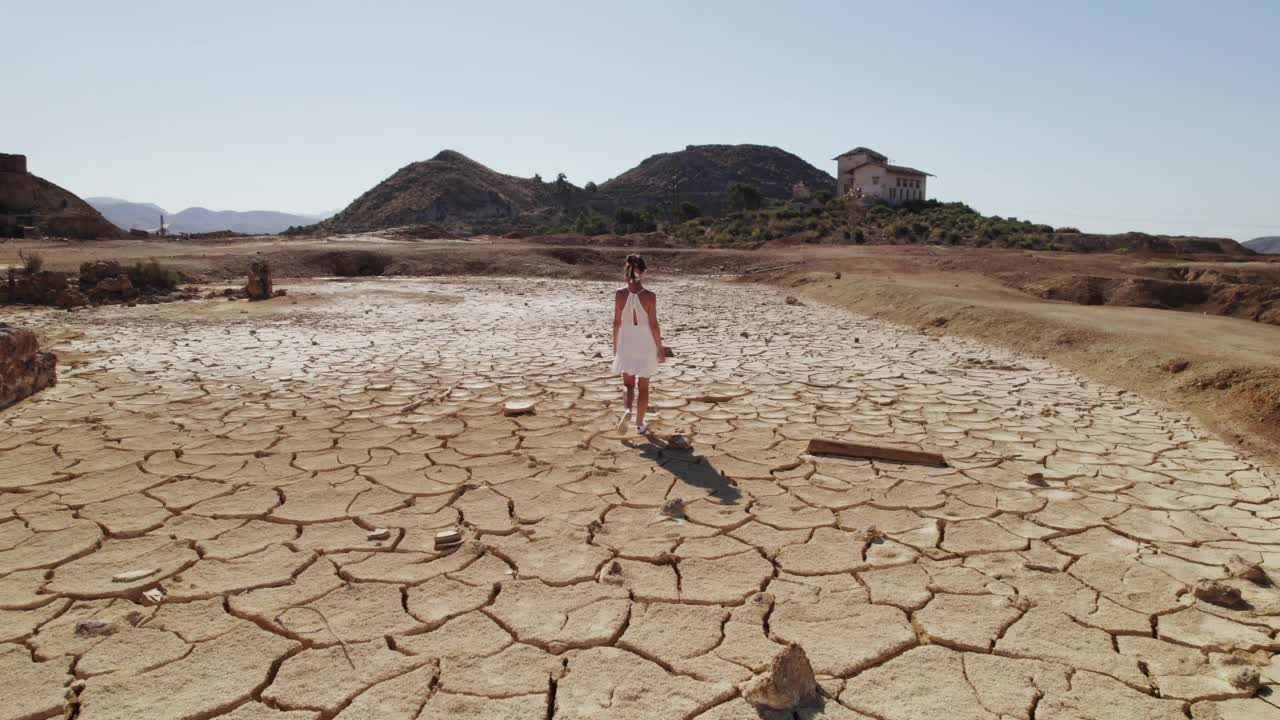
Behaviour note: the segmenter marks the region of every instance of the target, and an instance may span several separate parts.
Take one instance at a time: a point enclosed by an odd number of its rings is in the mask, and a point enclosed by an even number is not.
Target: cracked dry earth
[[[526,280],[385,280],[299,284],[287,298],[259,304],[208,302],[63,313],[27,311],[18,318],[65,338],[55,349],[87,358],[51,389],[0,415],[0,717],[161,718],[610,718],[1151,719],[1280,717],[1269,683],[1280,683],[1280,589],[1227,572],[1234,556],[1280,574],[1280,503],[1275,502],[1276,471],[1241,455],[1181,414],[1050,366],[958,339],[927,336],[820,306],[789,305],[771,291],[695,280],[659,284],[660,312],[676,356],[656,378],[657,432],[685,431],[695,446],[686,452],[615,431],[619,392],[606,367],[610,285]],[[818,707],[757,712],[737,689],[788,643],[805,648],[824,692]],[[951,466],[942,468],[805,455],[810,436],[856,438],[940,448]],[[1197,600],[1191,588],[1210,578],[1242,593],[1233,608]],[[535,413],[505,418],[505,401],[536,399]],[[460,528],[462,545],[437,552],[434,534]],[[658,512],[672,497],[684,500],[683,518]]]

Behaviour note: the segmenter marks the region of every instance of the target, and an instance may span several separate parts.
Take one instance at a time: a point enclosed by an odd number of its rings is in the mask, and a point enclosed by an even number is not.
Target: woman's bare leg
[[[648,403],[649,395],[649,378],[641,376],[638,380],[638,388],[639,392],[638,401],[636,407],[636,414],[637,426],[643,425]]]
[[[625,396],[624,409],[628,411],[632,409],[633,405],[635,386],[635,375],[625,373],[622,375],[625,388]]]

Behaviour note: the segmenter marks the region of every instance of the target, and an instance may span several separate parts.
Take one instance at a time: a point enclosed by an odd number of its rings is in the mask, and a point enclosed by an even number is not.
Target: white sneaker
[[[642,435],[646,435],[648,431],[648,423],[642,422],[637,425],[637,429],[638,433]]]
[[[617,431],[623,431],[626,427],[630,420],[632,413],[631,409],[627,409],[622,416],[618,422],[617,427]]]

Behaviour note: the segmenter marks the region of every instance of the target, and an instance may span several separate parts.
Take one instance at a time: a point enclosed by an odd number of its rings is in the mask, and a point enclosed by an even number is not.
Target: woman
[[[626,287],[616,291],[613,330],[615,356],[611,371],[622,374],[625,391],[625,411],[618,424],[618,430],[624,429],[635,407],[637,431],[641,434],[648,432],[645,417],[649,394],[649,378],[665,359],[656,308],[656,295],[642,286],[646,270],[645,260],[640,255],[632,254],[626,258]],[[634,403],[637,386],[639,394],[638,403]]]

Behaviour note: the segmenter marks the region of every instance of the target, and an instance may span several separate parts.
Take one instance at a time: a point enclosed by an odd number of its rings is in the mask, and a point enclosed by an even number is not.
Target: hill
[[[0,237],[22,236],[24,227],[35,227],[45,235],[78,239],[91,239],[121,237],[123,232],[109,222],[95,209],[73,193],[27,171],[26,156],[20,155],[0,154]]]
[[[123,229],[138,229],[153,231],[158,230],[162,214],[170,232],[181,233],[199,233],[229,231],[247,234],[277,234],[290,227],[306,225],[316,222],[321,217],[270,211],[214,211],[199,207],[191,207],[176,213],[171,213],[152,203],[138,203],[110,197],[93,197],[86,200],[115,225]]]
[[[1243,246],[1261,254],[1280,254],[1280,236],[1267,236],[1265,237],[1259,237],[1242,243]]]
[[[191,207],[174,214],[168,223],[171,232],[199,233],[229,230],[235,232],[249,234],[277,234],[290,227],[308,225],[318,221],[318,217],[263,210],[247,211],[215,211],[200,207]]]
[[[518,220],[535,221],[539,218],[552,219],[568,216],[575,208],[584,207],[589,203],[588,193],[565,180],[546,182],[538,178],[521,178],[497,172],[456,151],[445,150],[428,160],[407,165],[359,197],[341,212],[321,224],[322,229],[334,231],[360,231],[427,223],[474,223],[499,226],[515,224]]]
[[[159,228],[161,216],[169,217],[172,213],[152,203],[137,203],[117,198],[105,197],[89,197],[84,200],[96,209],[108,220],[118,227],[126,230],[135,229],[153,231]]]
[[[671,217],[682,202],[692,202],[705,214],[719,213],[727,188],[736,181],[754,185],[766,199],[789,199],[795,181],[803,181],[814,191],[834,189],[834,178],[780,148],[756,145],[691,145],[680,151],[655,155],[605,183],[581,188],[563,179],[522,178],[500,173],[455,151],[445,150],[428,160],[407,165],[352,202],[347,208],[319,226],[319,230],[349,232],[419,224],[461,224],[488,231],[517,228],[565,229],[583,214],[644,213],[633,221],[635,227],[649,226],[655,218]]]
[[[765,198],[789,199],[795,182],[802,181],[814,192],[822,190],[835,191],[835,178],[796,156],[777,147],[745,144],[735,145],[690,145],[681,151],[656,154],[644,160],[637,166],[602,184],[599,190],[619,206],[636,208],[676,206],[683,202],[693,202],[705,214],[718,214],[727,188],[736,181],[754,185]]]

